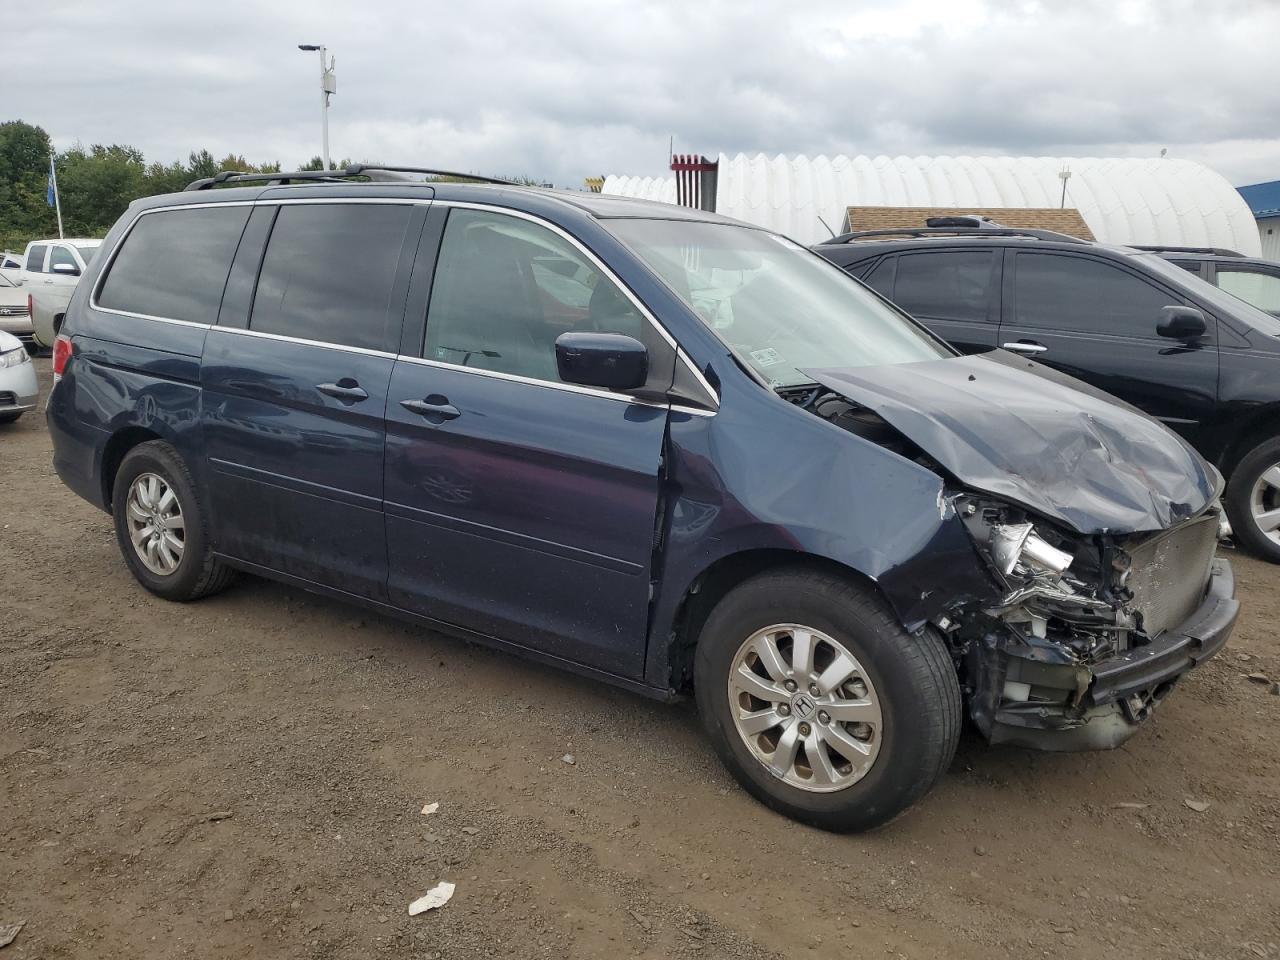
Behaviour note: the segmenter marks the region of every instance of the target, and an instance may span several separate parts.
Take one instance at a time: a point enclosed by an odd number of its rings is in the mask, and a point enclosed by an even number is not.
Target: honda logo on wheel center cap
[[[800,719],[806,719],[814,712],[816,705],[812,698],[807,695],[802,693],[793,698],[792,703],[792,710],[794,715]]]

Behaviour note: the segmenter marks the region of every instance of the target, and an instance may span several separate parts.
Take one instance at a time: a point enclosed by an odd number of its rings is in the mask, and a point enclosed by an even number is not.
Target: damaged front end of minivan
[[[1184,674],[1225,645],[1238,612],[1230,566],[1214,556],[1221,528],[1221,476],[1164,427],[1076,382],[1007,355],[991,354],[892,367],[810,372],[827,393],[808,405],[817,416],[933,470],[944,479],[947,510],[963,524],[993,586],[989,596],[958,598],[931,620],[949,643],[973,722],[990,741],[1048,750],[1107,749],[1126,741]]]
[[[1036,522],[1025,510],[971,494],[956,496],[956,508],[1004,591],[991,602],[954,610],[938,622],[957,658],[973,721],[990,741],[1053,750],[1113,748],[1128,738],[1187,670],[1214,654],[1225,643],[1237,611],[1229,565],[1213,559],[1221,515],[1216,506],[1168,530],[1153,534],[1073,536]]]

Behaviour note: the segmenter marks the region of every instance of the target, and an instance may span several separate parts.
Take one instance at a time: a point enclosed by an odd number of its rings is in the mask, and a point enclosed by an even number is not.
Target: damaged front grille
[[[1132,563],[1124,586],[1133,594],[1132,608],[1141,615],[1143,633],[1152,639],[1187,619],[1203,599],[1216,546],[1219,523],[1215,514],[1210,513],[1141,541],[1126,543],[1124,548]]]

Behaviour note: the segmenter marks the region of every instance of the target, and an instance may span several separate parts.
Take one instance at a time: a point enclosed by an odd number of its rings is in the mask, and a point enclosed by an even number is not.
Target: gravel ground
[[[1181,685],[1136,739],[1113,753],[1059,756],[990,748],[967,734],[948,777],[905,818],[871,836],[829,836],[768,813],[736,788],[702,741],[691,705],[666,706],[253,578],[198,605],[172,606],[142,591],[118,558],[109,518],[73,496],[54,477],[42,414],[0,430],[0,924],[26,921],[2,959],[79,957],[695,957],[1280,957],[1280,698],[1246,673],[1280,679],[1280,568],[1233,556],[1245,612],[1228,649]],[[443,909],[409,918],[406,905],[443,879],[458,887]]]

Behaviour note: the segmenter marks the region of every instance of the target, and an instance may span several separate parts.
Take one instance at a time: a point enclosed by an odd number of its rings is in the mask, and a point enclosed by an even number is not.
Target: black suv
[[[1087,382],[1145,411],[1178,432],[1229,478],[1224,504],[1239,542],[1258,555],[1280,563],[1280,319],[1225,292],[1155,252],[1089,242],[1047,231],[947,223],[917,229],[864,231],[836,237],[814,249],[911,314],[962,352],[974,354],[1001,348],[1027,356]],[[1219,285],[1226,272],[1215,264]]]
[[[1178,266],[1229,293],[1275,316],[1280,317],[1280,262],[1247,257],[1229,249],[1162,246],[1142,246],[1135,249],[1154,252]]]

